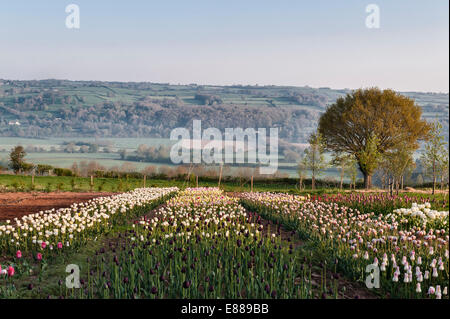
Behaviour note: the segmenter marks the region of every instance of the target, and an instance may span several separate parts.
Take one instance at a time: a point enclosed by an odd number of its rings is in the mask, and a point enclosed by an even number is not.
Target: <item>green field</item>
[[[35,176],[35,187],[32,186],[32,180],[31,176],[10,175],[0,175],[0,191],[8,191],[12,192],[17,191],[69,191],[82,192],[91,191],[114,192],[121,192],[144,186],[144,179],[127,178],[125,174],[122,178],[94,178],[94,183],[92,188],[90,184],[90,178],[81,177],[49,176]],[[300,193],[292,182],[271,182],[254,180],[253,191],[272,191],[281,192]],[[169,187],[176,186],[180,188],[196,186],[196,180],[158,179],[152,179],[148,178],[146,181],[146,187]],[[221,181],[221,188],[227,191],[234,192],[249,191],[251,187],[250,179],[241,179],[243,180],[225,181]],[[206,180],[199,178],[199,187],[215,187],[219,184],[217,180]],[[337,193],[337,189],[330,188],[313,191],[313,193]],[[305,189],[302,193],[311,193],[311,189]]]

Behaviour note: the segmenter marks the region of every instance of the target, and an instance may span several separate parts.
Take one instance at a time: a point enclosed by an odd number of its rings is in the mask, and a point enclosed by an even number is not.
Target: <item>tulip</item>
[[[11,266],[9,266],[7,270],[7,273],[9,277],[12,277],[14,275],[15,271],[15,269]]]
[[[399,278],[398,280],[398,276],[397,273],[394,273],[393,282],[398,282]]]
[[[437,278],[438,276],[437,268],[433,268],[433,270],[432,277]]]
[[[417,259],[417,264],[420,265],[422,264],[422,259],[420,255]]]
[[[191,285],[191,281],[185,281],[183,284],[183,288],[188,289]]]
[[[19,249],[16,253],[16,257],[19,259],[22,258],[22,253]]]
[[[417,293],[421,293],[422,292],[421,288],[421,284],[419,283],[417,283],[416,286],[416,291]]]
[[[404,283],[408,283],[409,281],[409,277],[407,273],[405,273],[404,276]]]

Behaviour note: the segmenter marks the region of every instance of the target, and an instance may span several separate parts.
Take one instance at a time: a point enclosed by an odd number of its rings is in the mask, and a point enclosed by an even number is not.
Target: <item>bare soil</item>
[[[91,199],[99,197],[110,196],[116,193],[98,192],[87,192],[83,193],[65,192],[52,192],[48,193],[36,192],[16,192],[12,193],[0,193],[0,221],[8,220],[8,219],[12,220],[16,217],[19,218],[26,215],[54,208],[65,208],[71,206],[71,204],[76,203],[85,202]]]

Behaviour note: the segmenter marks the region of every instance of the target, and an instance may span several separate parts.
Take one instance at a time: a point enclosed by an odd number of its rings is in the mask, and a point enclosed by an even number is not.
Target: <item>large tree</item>
[[[327,149],[336,152],[354,155],[363,174],[366,188],[371,188],[371,177],[378,164],[371,161],[371,157],[375,160],[386,152],[395,148],[402,143],[408,144],[411,148],[415,149],[419,148],[418,140],[426,138],[429,130],[429,126],[426,121],[421,119],[422,109],[411,99],[392,90],[381,90],[377,88],[358,89],[352,93],[338,99],[334,104],[330,105],[319,121],[319,131],[323,136]]]
[[[21,146],[16,146],[11,150],[10,157],[10,166],[11,168],[14,172],[16,174],[21,172],[25,163],[24,158],[26,154],[25,149]]]

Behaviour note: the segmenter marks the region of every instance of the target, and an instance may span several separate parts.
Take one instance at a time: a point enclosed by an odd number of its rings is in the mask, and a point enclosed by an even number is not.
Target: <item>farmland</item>
[[[52,146],[58,148],[64,142],[78,141],[91,142],[106,142],[114,153],[119,149],[125,149],[129,152],[135,151],[138,145],[157,146],[170,144],[169,138],[171,130],[178,127],[191,127],[193,120],[201,120],[206,127],[215,127],[221,130],[228,127],[278,127],[280,140],[284,143],[281,156],[287,150],[298,153],[297,145],[306,143],[309,135],[317,126],[318,119],[330,104],[351,91],[350,89],[335,90],[327,88],[268,86],[247,86],[175,85],[159,83],[134,83],[54,80],[32,81],[18,81],[0,80],[0,150],[7,152],[15,145],[28,145],[41,146],[48,152]],[[448,94],[434,93],[405,92],[404,95],[413,99],[423,110],[422,117],[430,122],[439,121],[443,126],[444,137],[448,140]],[[81,155],[85,160],[95,159],[96,154],[85,154]],[[58,165],[67,165],[63,158],[58,158]],[[0,154],[1,159],[7,154]],[[102,160],[108,160],[102,155]]]
[[[94,178],[92,185],[90,178],[86,177],[54,176],[36,176],[33,185],[31,176],[9,175],[0,175],[0,191],[12,194],[16,192],[72,192],[76,193],[81,192],[121,192],[144,186],[144,182],[143,178],[137,178],[129,177],[124,173],[120,178]],[[338,192],[338,189],[332,189],[304,190],[300,192],[296,186],[296,181],[291,179],[269,180],[255,180],[253,184],[253,190],[258,191],[271,191],[318,194],[332,192]],[[169,178],[150,178],[146,180],[146,186],[157,187],[165,187],[174,186],[182,188],[185,187],[195,187],[197,184],[195,179],[177,178]],[[221,184],[222,189],[229,192],[251,191],[251,181],[247,178],[234,178],[230,179],[224,178]],[[213,178],[199,178],[198,185],[202,187],[214,187],[218,185],[217,177]],[[438,193],[436,197],[442,196]]]
[[[22,145],[27,151],[27,160],[33,164],[47,164],[55,167],[70,168],[74,163],[93,162],[105,169],[115,169],[130,165],[138,172],[150,165],[156,169],[173,167],[166,153],[162,159],[157,161],[144,157],[137,157],[138,146],[155,147],[168,147],[174,143],[169,138],[171,130],[177,127],[191,128],[193,120],[202,120],[204,127],[214,127],[220,130],[229,127],[277,127],[279,131],[279,174],[293,178],[297,176],[297,167],[303,150],[307,145],[309,134],[315,130],[319,118],[330,104],[351,91],[347,89],[338,90],[327,88],[269,86],[250,86],[176,85],[160,83],[135,83],[57,80],[27,81],[0,80],[0,167],[8,167],[9,152],[17,145]],[[405,96],[412,98],[422,109],[422,118],[430,122],[440,122],[443,126],[443,138],[448,141],[448,94],[436,93],[404,92]],[[408,185],[430,181],[417,164],[417,169],[409,176]],[[338,167],[331,164],[323,170],[328,179],[339,179]],[[82,143],[95,145],[94,150],[82,151]],[[242,173],[233,166],[229,174],[237,176]],[[424,148],[419,148],[413,155],[416,161]],[[326,159],[331,160],[331,153],[326,153]],[[344,176],[345,181],[349,183],[350,177]],[[77,145],[69,150],[71,144]]]
[[[192,187],[167,181],[157,187],[144,188],[136,182],[128,191],[116,194],[98,193],[101,197],[46,211],[32,213],[0,223],[0,242],[2,274],[0,295],[4,298],[46,298],[107,299],[114,298],[135,299],[186,298],[190,299],[243,298],[283,299],[413,298],[448,298],[448,193],[435,195],[407,193],[393,196],[377,193],[321,193],[308,191],[296,196],[285,192],[250,191],[222,185],[228,192],[216,187]],[[370,289],[365,286],[368,264],[380,267],[380,288]],[[79,288],[66,285],[66,268],[69,264],[80,269]]]

